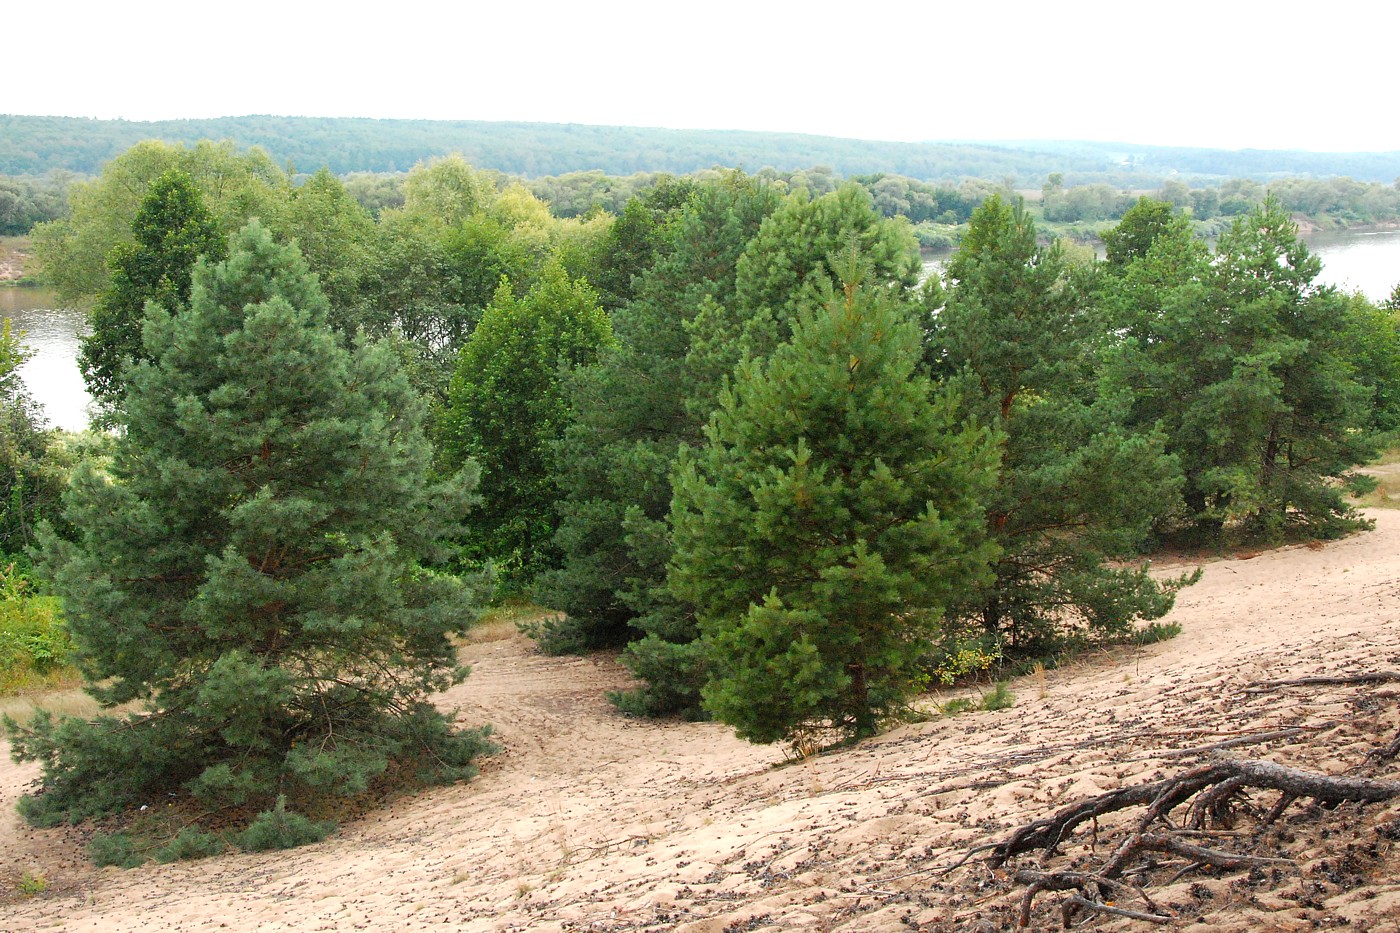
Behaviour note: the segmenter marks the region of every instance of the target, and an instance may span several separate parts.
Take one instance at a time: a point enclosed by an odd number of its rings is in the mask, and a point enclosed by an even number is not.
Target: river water
[[[58,308],[55,294],[45,289],[0,287],[0,317],[12,318],[16,330],[24,332],[24,341],[35,354],[19,371],[32,396],[42,405],[50,426],[79,431],[87,425],[87,406],[90,400],[76,365],[79,340],[86,331],[85,316],[79,311]],[[1314,235],[1304,238],[1324,262],[1322,281],[1350,290],[1358,290],[1376,302],[1385,298],[1400,280],[1400,229],[1375,232],[1345,232]],[[928,265],[941,265],[941,258],[934,258]]]
[[[47,289],[22,287],[2,287],[0,291],[0,316],[11,319],[14,332],[22,334],[24,343],[34,355],[18,370],[30,394],[42,407],[49,426],[75,431],[84,429],[88,422],[87,407],[90,399],[77,366],[79,341],[87,331],[85,316],[81,311],[61,308],[54,293]]]

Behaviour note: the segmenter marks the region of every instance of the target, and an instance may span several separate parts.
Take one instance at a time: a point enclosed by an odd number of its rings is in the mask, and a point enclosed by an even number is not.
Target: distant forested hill
[[[1107,180],[1120,185],[1152,184],[1173,173],[1214,176],[1347,175],[1360,180],[1389,182],[1400,175],[1400,152],[1356,154],[1206,150],[1091,143],[895,143],[778,133],[657,129],[537,123],[252,116],[152,122],[0,115],[0,175],[40,175],[56,169],[94,175],[108,161],[141,140],[155,138],[174,143],[230,139],[240,147],[261,146],[278,162],[305,172],[327,167],[334,173],[405,171],[424,158],[458,152],[475,166],[531,177],[595,169],[618,176],[641,171],[689,172],[716,166],[792,170],[826,164],[841,176],[886,171],[924,180],[1012,176],[1022,185],[1039,185],[1050,172],[1062,172],[1070,185]]]

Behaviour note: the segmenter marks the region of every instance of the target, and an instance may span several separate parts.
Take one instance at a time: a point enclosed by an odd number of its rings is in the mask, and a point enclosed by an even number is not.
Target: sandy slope
[[[1297,739],[1231,750],[1334,772],[1359,768],[1367,749],[1390,738],[1399,723],[1393,689],[1352,687],[1245,695],[1240,687],[1257,679],[1400,666],[1400,512],[1382,512],[1375,532],[1314,549],[1300,547],[1208,564],[1202,583],[1183,593],[1173,617],[1186,631],[1175,641],[1015,682],[1016,708],[903,727],[859,747],[778,769],[782,751],[745,745],[714,724],[646,724],[616,716],[600,694],[626,680],[610,656],[547,660],[518,637],[468,648],[475,673],[445,700],[466,723],[494,722],[505,747],[476,781],[403,799],[318,845],[284,854],[242,855],[127,871],[87,867],[78,830],[28,830],[12,810],[35,769],[0,762],[0,893],[26,870],[42,872],[51,885],[42,897],[0,899],[0,930],[680,930],[1005,930],[1017,896],[1001,878],[973,865],[944,876],[935,872],[965,849],[1084,795],[1173,772],[1203,760],[1205,744],[1289,725],[1305,727]],[[1400,806],[1324,812],[1297,806],[1283,828],[1298,866],[1251,885],[1236,877],[1186,879],[1158,898],[1181,915],[1173,928],[1236,930],[1350,929],[1400,932],[1400,855],[1377,843],[1375,824],[1400,816]],[[1037,910],[1036,928],[1058,928],[1052,895]],[[1130,921],[1094,921],[1091,928],[1129,929]]]

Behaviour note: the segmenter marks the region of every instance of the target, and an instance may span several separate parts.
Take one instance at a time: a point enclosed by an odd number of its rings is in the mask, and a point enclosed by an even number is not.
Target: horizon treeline
[[[1285,176],[1342,177],[1389,183],[1400,177],[1400,153],[1319,153],[1291,150],[1226,150],[1079,141],[936,142],[883,142],[787,133],[510,122],[249,116],[148,122],[0,114],[0,174],[39,176],[56,170],[91,175],[135,144],[151,138],[182,146],[209,139],[229,141],[241,148],[260,147],[279,165],[308,171],[322,166],[337,174],[407,171],[421,161],[459,152],[476,167],[527,178],[596,170],[617,176],[649,171],[683,174],[719,166],[790,171],[823,164],[842,176],[887,172],[927,181],[954,182],[970,177],[1012,181],[1018,187],[1039,187],[1052,172],[1064,172],[1070,184],[1108,183],[1119,187],[1150,188],[1173,176],[1220,181],[1235,176],[1263,182]]]
[[[1324,229],[1400,222],[1400,186],[1360,181],[1344,176],[1322,178],[1282,177],[1263,184],[1251,178],[1233,178],[1192,185],[1177,177],[1138,190],[1104,183],[1067,183],[1065,172],[1051,172],[1037,191],[1022,191],[1045,233],[1095,241],[1145,193],[1189,212],[1202,236],[1217,236],[1232,220],[1273,196],[1293,216]],[[904,217],[912,223],[922,249],[954,248],[973,209],[993,194],[1017,196],[1009,181],[970,177],[935,183],[885,171],[843,177],[826,165],[786,171],[766,167],[752,174],[765,181],[816,195],[829,193],[850,180],[868,189],[876,207],[885,217]],[[614,176],[595,170],[527,178],[478,169],[499,190],[519,183],[547,205],[554,217],[568,219],[599,213],[620,214],[630,200],[675,176],[657,170]],[[92,180],[57,171],[45,177],[0,176],[0,235],[24,235],[38,225],[68,217],[70,187],[90,184]],[[408,173],[355,172],[338,178],[347,193],[373,216],[404,204]],[[246,154],[270,179],[282,172],[286,184],[300,187],[316,175],[287,175],[256,148]],[[700,182],[719,179],[727,170],[712,167],[682,176]],[[237,154],[230,142],[217,144],[225,159]]]

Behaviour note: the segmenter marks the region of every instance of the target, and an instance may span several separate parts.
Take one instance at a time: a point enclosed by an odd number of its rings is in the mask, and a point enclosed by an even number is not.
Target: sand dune
[[[1400,767],[1364,770],[1365,752],[1389,740],[1400,724],[1395,687],[1344,687],[1245,694],[1243,686],[1262,679],[1400,667],[1400,512],[1379,512],[1376,531],[1317,548],[1295,547],[1207,564],[1202,582],[1182,594],[1172,617],[1185,631],[1169,643],[1088,658],[1062,670],[1013,682],[1016,707],[904,726],[857,747],[782,767],[782,750],[747,745],[716,724],[644,723],[616,715],[601,694],[627,682],[612,657],[544,659],[520,636],[469,647],[473,676],[442,700],[468,724],[492,722],[504,747],[472,782],[401,799],[317,845],[282,854],[240,855],[127,871],[90,868],[82,851],[84,829],[32,830],[18,820],[13,805],[37,770],[0,761],[0,930],[194,931],[199,930],[465,930],[470,931],[1009,930],[1019,890],[975,862],[948,874],[937,872],[966,851],[1077,798],[1172,773],[1207,759],[1210,744],[1240,738],[1231,752],[1314,769],[1400,779]],[[1400,815],[1400,804],[1323,810],[1299,804],[1284,819],[1282,844],[1296,863],[1263,879],[1238,873],[1199,873],[1157,893],[1159,903],[1180,917],[1169,928],[1233,931],[1349,928],[1380,933],[1400,931],[1400,859],[1375,830]],[[45,894],[24,899],[8,892],[24,871],[41,872],[50,883]],[[1059,929],[1054,894],[1037,900],[1034,928]],[[1106,918],[1087,921],[1090,929],[1145,929],[1136,921]],[[1251,744],[1250,736],[1295,726],[1288,739]]]

